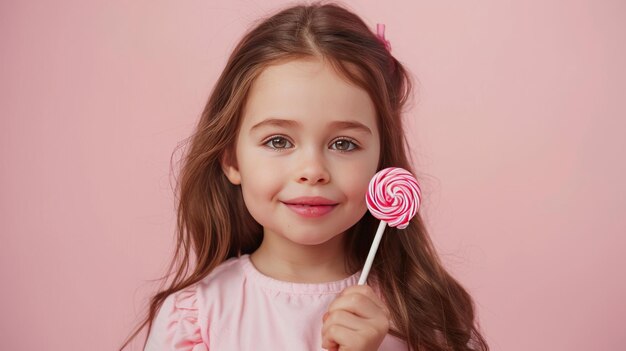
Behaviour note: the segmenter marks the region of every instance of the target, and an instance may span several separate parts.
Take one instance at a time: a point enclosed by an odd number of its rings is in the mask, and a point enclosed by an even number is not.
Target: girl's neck
[[[322,283],[340,280],[349,276],[354,272],[347,272],[345,267],[344,234],[340,234],[325,243],[317,245],[300,245],[278,239],[265,235],[260,247],[249,256],[256,269],[265,275],[278,280],[297,283]]]

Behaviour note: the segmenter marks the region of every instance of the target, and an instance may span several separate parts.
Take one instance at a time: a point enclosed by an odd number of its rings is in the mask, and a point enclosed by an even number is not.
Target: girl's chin
[[[303,246],[318,246],[328,244],[333,238],[334,237],[326,238],[315,237],[305,236],[307,237],[302,237],[288,238],[292,243]]]
[[[331,235],[320,236],[319,233],[302,233],[294,236],[292,232],[287,238],[289,240],[295,244],[307,246],[315,246],[336,245],[339,241],[340,237],[344,235],[345,231],[337,234]]]

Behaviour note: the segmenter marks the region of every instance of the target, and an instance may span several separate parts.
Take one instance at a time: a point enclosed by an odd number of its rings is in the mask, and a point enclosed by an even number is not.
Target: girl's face
[[[343,80],[328,64],[312,59],[308,60],[296,60],[266,68],[254,82],[243,112],[243,118],[237,138],[234,164],[223,166],[225,173],[233,184],[240,184],[246,206],[254,219],[264,227],[264,235],[295,245],[316,245],[326,243],[355,224],[367,211],[365,196],[370,179],[376,172],[380,154],[379,132],[377,128],[375,107],[367,92]]]

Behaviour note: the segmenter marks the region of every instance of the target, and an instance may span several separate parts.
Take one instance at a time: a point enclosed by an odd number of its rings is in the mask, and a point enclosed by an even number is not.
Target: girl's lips
[[[304,217],[310,218],[313,217],[319,217],[325,215],[333,210],[337,205],[312,205],[296,204],[284,203],[286,206],[296,213]]]

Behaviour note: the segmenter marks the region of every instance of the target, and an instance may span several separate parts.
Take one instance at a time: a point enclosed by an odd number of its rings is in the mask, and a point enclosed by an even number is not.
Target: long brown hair
[[[176,273],[169,286],[152,297],[147,317],[122,346],[121,351],[147,324],[149,333],[154,318],[166,297],[199,281],[226,259],[254,252],[261,244],[262,228],[252,217],[245,206],[240,186],[231,185],[221,169],[221,160],[229,154],[234,146],[248,92],[255,78],[269,65],[300,58],[316,57],[331,63],[342,76],[367,91],[376,108],[380,133],[381,155],[379,169],[394,166],[413,171],[407,155],[409,150],[403,131],[401,115],[407,101],[411,96],[413,83],[407,71],[390,53],[382,42],[359,17],[341,5],[324,2],[290,7],[260,21],[245,34],[232,53],[212,92],[186,150],[177,184],[177,246],[166,277]],[[436,253],[419,213],[404,231],[389,227],[381,242],[370,276],[383,295],[392,314],[392,334],[406,340],[411,350],[489,350],[475,319],[474,302],[464,288],[445,270]],[[347,265],[354,273],[362,267],[378,224],[375,218],[367,212],[347,233]],[[193,271],[188,275],[189,265],[194,259]]]

